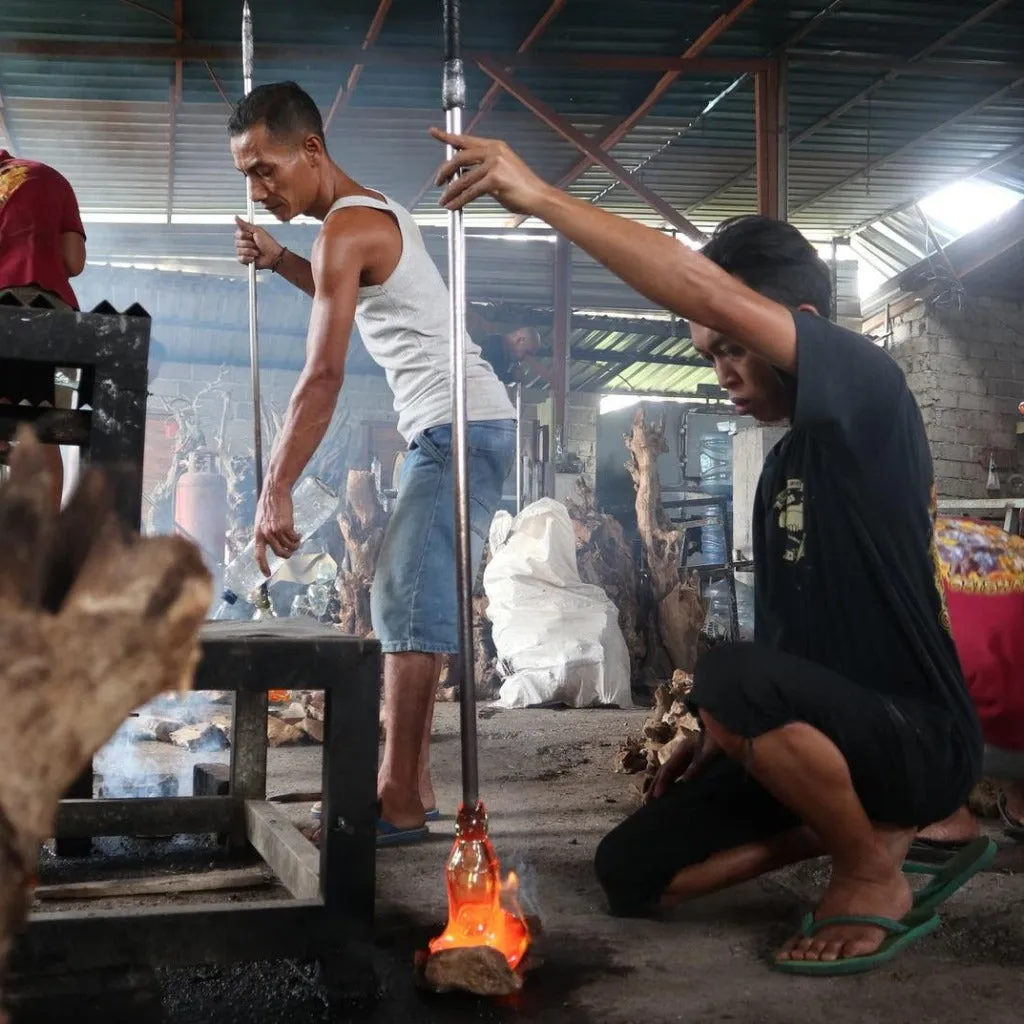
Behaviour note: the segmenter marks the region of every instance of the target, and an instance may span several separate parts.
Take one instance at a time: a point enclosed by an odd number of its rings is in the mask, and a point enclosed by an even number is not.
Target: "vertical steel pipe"
[[[448,245],[451,347],[452,439],[454,486],[455,557],[461,662],[460,727],[463,791],[463,806],[472,807],[479,802],[479,787],[473,637],[471,528],[467,438],[468,420],[465,368],[466,358],[466,291],[465,236],[463,211],[448,212]],[[442,98],[448,133],[461,134],[466,97],[465,73],[460,54],[459,0],[443,0],[444,37],[444,60]],[[449,159],[455,150],[448,146]]]
[[[250,350],[253,417],[254,462],[257,499],[262,492],[264,467],[263,462],[261,396],[260,378],[257,307],[257,269],[254,262],[248,265],[248,319]],[[252,90],[254,55],[252,16],[248,0],[243,0],[242,35],[243,90],[247,97]],[[250,224],[255,224],[255,211],[251,182],[247,175],[246,180],[247,202],[247,218]]]

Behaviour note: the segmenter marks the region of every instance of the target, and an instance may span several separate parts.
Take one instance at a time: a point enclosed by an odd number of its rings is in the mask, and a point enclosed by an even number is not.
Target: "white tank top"
[[[424,245],[421,232],[407,209],[385,197],[351,196],[336,201],[326,216],[347,207],[367,207],[392,213],[403,237],[400,261],[384,284],[359,288],[355,318],[362,341],[371,357],[383,368],[394,396],[394,407],[398,415],[398,429],[407,443],[427,428],[451,423],[449,300],[446,285]],[[470,422],[514,418],[514,408],[503,385],[467,334],[466,343],[466,372],[468,415]]]

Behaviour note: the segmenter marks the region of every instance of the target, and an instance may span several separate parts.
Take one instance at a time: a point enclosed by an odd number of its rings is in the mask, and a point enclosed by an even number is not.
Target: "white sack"
[[[509,709],[559,701],[574,707],[614,704],[624,708],[631,707],[629,655],[618,623],[618,610],[599,586],[582,583],[577,568],[573,527],[565,505],[546,497],[524,508],[516,518],[501,510],[496,514],[489,535],[491,557],[483,576],[499,671],[504,680],[497,703]]]

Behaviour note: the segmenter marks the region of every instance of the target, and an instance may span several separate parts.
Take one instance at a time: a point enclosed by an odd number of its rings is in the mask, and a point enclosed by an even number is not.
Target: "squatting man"
[[[933,470],[922,418],[901,370],[881,347],[828,321],[831,296],[829,270],[796,228],[768,218],[746,217],[722,224],[700,254],[660,232],[603,211],[545,184],[503,142],[431,131],[457,151],[437,175],[444,208],[457,209],[488,194],[512,212],[542,219],[654,303],[690,321],[694,346],[710,360],[737,410],[762,422],[788,421],[790,429],[763,466],[755,509],[756,641],[715,647],[697,663],[690,705],[702,724],[701,735],[662,767],[648,802],[601,841],[595,867],[614,913],[634,914],[717,890],[811,856],[831,855],[831,880],[817,909],[774,956],[778,969],[803,973],[845,973],[875,966],[938,925],[935,908],[992,856],[991,844],[981,839],[941,872],[915,896],[902,869],[916,829],[944,818],[964,802],[981,769],[982,738],[949,630],[934,547]]]
[[[386,743],[378,780],[378,845],[419,842],[428,836],[425,821],[438,815],[429,770],[429,743],[434,697],[443,654],[458,652],[452,483],[449,305],[447,290],[408,211],[387,197],[354,181],[328,155],[320,113],[312,99],[292,82],[257,87],[236,107],[228,126],[235,166],[249,178],[254,200],[283,223],[303,214],[323,221],[309,262],[281,246],[265,230],[239,220],[235,246],[240,260],[277,273],[313,298],[305,360],[270,460],[255,519],[255,553],[266,574],[266,548],[288,558],[301,542],[294,525],[291,491],[326,433],[344,380],[345,359],[354,323],[369,354],[385,370],[398,416],[398,429],[409,446],[371,592],[371,621],[383,649]],[[515,414],[505,388],[473,342],[467,340],[468,445],[474,572],[515,454]]]

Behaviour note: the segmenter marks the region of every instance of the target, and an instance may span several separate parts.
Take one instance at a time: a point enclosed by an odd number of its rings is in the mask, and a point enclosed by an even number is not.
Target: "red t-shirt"
[[[0,150],[0,289],[33,285],[58,295],[76,309],[78,305],[63,258],[61,235],[70,232],[85,235],[76,197],[70,184],[59,172],[44,164],[12,157],[9,152]]]

